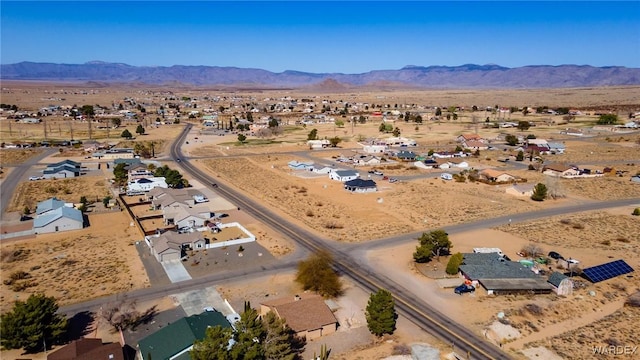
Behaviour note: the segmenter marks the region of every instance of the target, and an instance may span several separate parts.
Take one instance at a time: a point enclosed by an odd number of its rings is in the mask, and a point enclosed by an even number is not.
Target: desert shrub
[[[309,210],[306,211],[306,216],[311,217],[315,216],[314,215],[314,212],[313,211],[309,209]]]
[[[239,252],[243,252],[245,250],[243,246],[241,245],[240,245],[237,250]]]
[[[577,229],[581,230],[585,228],[583,224],[581,223],[575,223],[571,226],[575,229]]]
[[[1,255],[0,253],[0,258],[2,262],[9,263],[17,261],[25,260],[27,259],[30,252],[30,250],[26,249],[17,249],[15,250],[2,250]]]
[[[26,290],[27,288],[34,287],[38,285],[38,283],[34,281],[27,281],[23,282],[16,282],[11,285],[11,290],[15,292],[18,292]]]
[[[529,243],[529,244],[524,246],[521,250],[522,253],[526,256],[535,257],[544,254],[542,247],[538,245],[533,243]]]
[[[640,292],[636,292],[635,294],[630,295],[626,301],[625,302],[625,306],[636,307],[640,307]]]
[[[633,212],[632,211],[632,215],[636,216],[640,216],[640,208],[635,208]]]
[[[562,224],[569,225],[571,224],[571,220],[567,219],[561,219],[560,222]]]
[[[535,166],[533,164],[529,164],[528,166],[528,170],[536,170]]]
[[[308,191],[306,187],[301,187],[298,191],[298,193],[306,193]]]
[[[539,316],[543,315],[544,311],[544,309],[540,306],[534,303],[529,303],[524,306],[524,309],[528,312],[532,314],[532,315]]]
[[[630,240],[624,237],[620,236],[616,238],[616,241],[624,243],[630,243]]]
[[[316,206],[321,207],[323,206],[323,203],[319,201],[315,203]]]
[[[342,229],[344,226],[341,224],[333,221],[329,221],[324,224],[324,227],[328,229]]]
[[[45,190],[47,193],[51,194],[55,194],[57,193],[57,189],[56,188],[52,186],[48,186]]]
[[[16,271],[11,274],[10,275],[10,279],[16,281],[14,280],[19,280],[26,279],[30,277],[30,274],[24,271],[19,270],[17,271]]]
[[[393,346],[392,354],[393,356],[402,355],[411,355],[411,348],[405,344],[397,344]]]
[[[605,240],[601,242],[601,244],[607,246],[611,245],[611,241],[609,240]]]

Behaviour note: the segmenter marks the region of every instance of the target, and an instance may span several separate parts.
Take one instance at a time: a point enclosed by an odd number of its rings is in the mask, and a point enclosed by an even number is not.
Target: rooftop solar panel
[[[587,279],[594,283],[600,282],[606,280],[625,274],[635,271],[623,259],[615,261],[592,267],[584,269],[583,273]]]

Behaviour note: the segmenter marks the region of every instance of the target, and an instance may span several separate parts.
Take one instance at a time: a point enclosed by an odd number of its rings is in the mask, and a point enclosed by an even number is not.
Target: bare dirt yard
[[[85,196],[89,202],[101,202],[104,197],[111,195],[106,181],[103,176],[81,176],[76,178],[43,180],[23,182],[19,184],[14,193],[7,211],[23,211],[24,207],[29,207],[33,213],[35,211],[37,203],[52,197],[56,197],[61,200],[74,203],[79,203],[82,196]]]
[[[42,234],[28,239],[11,241],[3,240],[1,268],[4,280],[0,305],[2,312],[8,311],[15,299],[25,300],[30,294],[41,293],[56,297],[60,305],[70,304],[97,297],[149,286],[145,270],[137,254],[134,243],[142,239],[140,232],[131,222],[126,212],[122,212],[89,215],[90,226],[81,230],[52,234]]]
[[[0,149],[0,165],[1,167],[16,165],[22,163],[28,159],[40,153],[42,151],[35,149]]]

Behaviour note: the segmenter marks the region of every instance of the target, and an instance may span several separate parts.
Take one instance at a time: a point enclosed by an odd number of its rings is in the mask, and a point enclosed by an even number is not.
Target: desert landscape
[[[181,149],[185,157],[223,185],[245,193],[289,221],[342,245],[360,245],[368,241],[514,214],[619,199],[640,199],[640,186],[628,178],[640,172],[640,135],[637,131],[621,132],[593,128],[599,112],[616,113],[622,119],[640,108],[637,102],[640,87],[624,87],[524,90],[336,91],[330,87],[308,91],[218,91],[193,87],[173,89],[170,96],[163,88],[31,82],[3,82],[2,101],[32,112],[51,103],[66,105],[103,104],[107,109],[131,98],[147,110],[136,120],[111,130],[92,128],[92,139],[119,147],[156,146],[156,161],[180,169],[169,157],[168,147],[187,123],[195,125]],[[460,298],[449,288],[440,288],[427,270],[445,269],[446,257],[421,268],[411,259],[417,243],[367,252],[366,261],[389,271],[389,277],[429,299],[443,312],[521,358],[590,358],[591,345],[634,344],[638,308],[624,304],[638,289],[636,278],[619,277],[596,285],[579,278],[573,295],[515,295],[491,296],[481,291]],[[102,296],[151,286],[135,245],[143,236],[125,211],[89,215],[90,227],[67,233],[45,234],[23,239],[2,239],[3,290],[0,310],[7,311],[14,300],[39,292],[55,296],[62,306]],[[389,159],[379,165],[354,168],[365,177],[369,169],[399,180],[393,183],[376,176],[377,192],[361,194],[347,192],[342,184],[323,175],[293,171],[287,166],[291,160],[354,169],[335,160],[361,151],[360,141],[393,136],[378,130],[382,119],[371,110],[423,113],[423,123],[393,121],[401,136],[417,140],[416,154],[436,150],[454,151],[458,135],[475,133],[499,145],[498,135],[506,133],[525,137],[531,135],[566,145],[565,154],[543,155],[537,160],[525,159],[520,167],[500,160],[516,151],[484,150],[466,159],[473,170],[496,168],[535,184],[549,181],[539,169],[529,170],[526,166],[554,162],[601,170],[608,166],[615,171],[598,178],[560,179],[550,183],[558,197],[539,202],[505,193],[508,184],[491,185],[469,181],[445,181],[437,176],[443,171],[419,169],[412,163]],[[536,243],[546,251],[558,251],[591,266],[622,257],[635,269],[640,268],[640,221],[632,214],[635,205],[620,208],[572,214],[505,225],[480,232],[450,234],[454,252],[471,252],[474,245],[498,247],[512,258],[527,244]],[[320,103],[325,100],[337,107],[345,103],[366,104],[370,109],[352,113],[369,117],[365,123],[350,123],[350,115],[331,114],[345,124],[299,124],[303,112],[259,112],[253,117],[270,116],[280,118],[282,132],[261,138],[246,132],[247,142],[238,141],[238,131],[213,135],[202,124],[201,114],[192,118],[182,115],[174,124],[157,113],[168,97],[199,99],[199,109],[225,107],[217,118],[223,122],[247,115],[247,103],[258,109],[283,97],[307,98]],[[1,165],[7,173],[42,149],[10,149],[5,145],[57,140],[88,139],[90,124],[55,114],[39,124],[23,124],[4,117],[0,120],[0,137],[5,147],[0,152]],[[108,179],[110,172],[103,168],[103,175],[53,180],[21,181],[14,192],[7,211],[20,212],[51,196],[77,203],[82,196],[99,201],[112,192]],[[418,341],[428,342],[446,352],[448,346],[402,322],[391,342],[365,341],[331,357],[348,360],[378,358],[402,352],[399,346]],[[219,287],[219,291],[236,304],[268,292],[291,295],[301,291],[291,284],[291,276],[259,284],[231,283]],[[231,213],[258,237],[258,243],[279,259],[293,253],[297,245],[239,211]],[[567,107],[581,112],[572,118],[555,114],[491,113],[495,105],[502,107]],[[72,145],[42,161],[42,165],[67,158],[93,164],[106,162],[88,158],[92,154]],[[319,139],[341,138],[337,148],[310,151],[306,136],[315,128]],[[527,129],[493,127],[492,123],[527,121],[536,125]],[[458,120],[434,119],[436,109],[454,107]],[[141,123],[146,131],[127,142],[119,135],[126,129],[133,133]],[[350,301],[363,309],[369,294],[353,294]],[[563,133],[568,127],[582,129],[586,135],[577,138]],[[3,223],[3,230],[20,224]],[[622,323],[616,329],[605,324]]]

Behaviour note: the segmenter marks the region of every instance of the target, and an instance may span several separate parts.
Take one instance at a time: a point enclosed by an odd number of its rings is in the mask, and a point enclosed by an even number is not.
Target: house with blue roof
[[[67,159],[60,162],[52,164],[47,165],[47,168],[43,172],[43,178],[48,179],[53,179],[70,178],[80,176],[81,172],[81,164],[77,162]]]
[[[53,198],[37,203],[36,214],[33,224],[33,229],[35,234],[40,234],[82,229],[84,226],[84,218],[82,212],[74,208],[63,201]]]
[[[154,333],[144,338],[138,342],[136,359],[141,360],[149,360],[190,359],[189,352],[192,348],[195,341],[205,339],[207,328],[211,327],[220,326],[223,328],[231,328],[231,325],[224,315],[216,311],[206,311],[202,313],[183,318],[175,322],[163,327]]]

